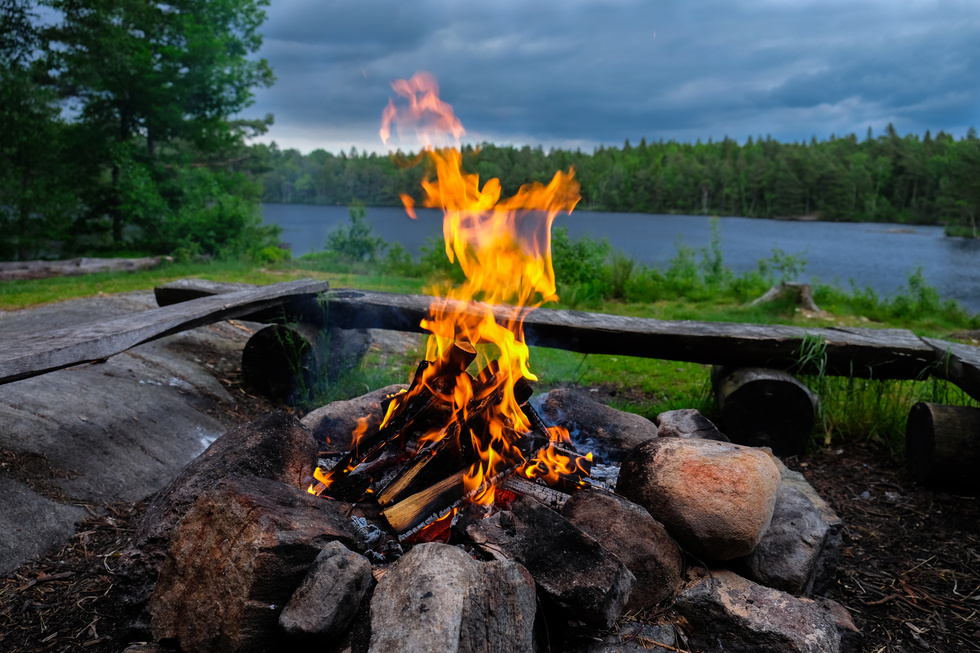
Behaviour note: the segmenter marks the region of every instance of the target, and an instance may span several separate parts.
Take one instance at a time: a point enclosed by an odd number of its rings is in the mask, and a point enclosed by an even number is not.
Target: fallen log
[[[721,430],[733,442],[741,445],[770,447],[776,456],[791,456],[803,453],[811,435],[815,419],[818,399],[814,393],[791,374],[780,370],[757,368],[741,368],[737,369],[714,367],[710,375],[720,416]]]
[[[160,266],[164,260],[171,261],[172,257],[157,256],[138,258],[78,258],[63,260],[41,260],[6,262],[0,262],[0,281],[41,279],[57,276],[75,276],[112,271],[134,271],[151,269]]]
[[[947,405],[919,402],[912,407],[909,414],[906,431],[906,457],[908,470],[912,478],[922,483],[947,489],[960,493],[972,495],[980,494],[980,475],[977,471],[980,467],[980,408]]]

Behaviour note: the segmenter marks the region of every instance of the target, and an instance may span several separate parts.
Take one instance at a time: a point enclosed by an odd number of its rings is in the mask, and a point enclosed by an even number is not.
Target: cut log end
[[[321,356],[318,331],[299,325],[289,326],[274,324],[262,329],[253,335],[246,344],[242,353],[242,371],[245,382],[263,395],[275,401],[288,403],[304,388],[312,388],[320,370]]]
[[[906,456],[908,472],[913,479],[922,483],[964,494],[980,495],[980,474],[976,473],[980,465],[980,408],[947,405],[919,402],[912,407],[909,414],[906,431]]]
[[[777,456],[789,456],[801,454],[808,444],[816,417],[817,396],[788,372],[759,368],[742,368],[735,370],[712,374],[722,430],[732,442],[745,445],[770,447]]]

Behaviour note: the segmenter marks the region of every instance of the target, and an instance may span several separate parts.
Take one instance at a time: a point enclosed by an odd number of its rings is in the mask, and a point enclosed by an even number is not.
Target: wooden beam
[[[152,340],[214,322],[237,318],[297,301],[308,304],[329,288],[328,282],[305,279],[213,296],[106,320],[98,320],[87,324],[38,333],[4,342],[0,355],[0,384],[30,377],[74,365],[103,359]]]
[[[916,379],[929,372],[935,360],[934,348],[906,329],[826,328],[691,321],[669,321],[574,311],[538,309],[525,315],[524,330],[528,344],[588,353],[635,356],[696,363],[785,369],[800,373],[818,373],[819,356],[804,363],[801,351],[805,344],[817,345],[825,356],[824,373],[831,375],[879,378]],[[419,322],[429,314],[430,297],[424,296],[340,290],[327,293],[330,325],[345,328],[375,328],[420,332]],[[518,309],[508,306],[493,306],[497,322],[507,322],[519,315]],[[478,309],[472,305],[459,305],[460,310],[475,313]]]
[[[956,384],[976,400],[980,401],[980,347],[930,338],[921,339],[932,347],[935,353],[936,361],[931,373],[936,376],[947,380]]]

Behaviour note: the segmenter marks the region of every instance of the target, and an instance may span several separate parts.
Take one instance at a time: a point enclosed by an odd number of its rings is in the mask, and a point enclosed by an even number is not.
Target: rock
[[[581,491],[574,494],[563,507],[562,514],[573,524],[602,544],[607,550],[617,556],[636,577],[636,584],[625,610],[632,612],[644,610],[672,597],[682,583],[683,561],[681,550],[662,525],[640,506],[615,495],[597,491]]]
[[[502,512],[488,519],[475,522],[468,527],[467,534],[492,555],[502,555],[523,565],[531,574],[543,595],[565,610],[569,619],[577,619],[600,628],[610,628],[617,621],[630,598],[636,579],[622,561],[604,548],[594,539],[556,512],[526,497],[520,497],[512,505],[510,511]]]
[[[619,629],[617,634],[602,636],[599,641],[593,641],[574,646],[567,649],[568,653],[668,653],[681,650],[676,647],[676,637],[673,627],[669,625],[651,625],[636,623],[627,623]],[[666,645],[669,649],[659,645]]]
[[[863,635],[854,623],[849,611],[842,605],[828,598],[818,597],[816,601],[825,611],[837,628],[840,638],[840,647],[841,653],[861,653],[863,641]]]
[[[228,432],[219,438],[202,454],[188,465],[181,474],[154,498],[137,527],[132,544],[124,551],[118,572],[124,601],[139,611],[148,598],[166,555],[172,531],[198,497],[227,478],[253,478],[269,479],[304,489],[316,463],[316,447],[312,435],[292,416],[284,412],[274,412]]]
[[[3,509],[0,513],[0,575],[5,575],[19,566],[21,562],[39,555],[56,545],[75,530],[75,525],[90,515],[82,507],[69,506],[47,499],[20,482],[0,476],[0,494],[3,498]]]
[[[303,425],[310,430],[315,438],[320,451],[338,453],[349,451],[352,446],[353,436],[358,420],[367,417],[369,431],[377,430],[383,418],[382,400],[389,396],[409,387],[404,384],[394,384],[347,401],[336,401],[311,411],[301,420]]]
[[[800,473],[787,468],[777,457],[771,457],[779,471],[779,488],[772,522],[758,546],[736,570],[752,580],[797,595],[819,594],[828,588],[837,577],[837,566],[840,561],[843,521]]]
[[[730,441],[714,424],[695,409],[680,409],[660,413],[657,417],[658,433],[659,437],[673,437],[705,439],[726,442]]]
[[[350,506],[308,494],[304,490],[264,478],[228,478],[203,491],[172,533],[166,559],[149,602],[152,635],[158,640],[175,640],[185,653],[220,651],[260,651],[281,648],[282,631],[277,627],[280,614],[326,544],[335,540],[352,546],[356,538],[352,524],[343,512]]]
[[[780,483],[772,520],[756,549],[746,557],[737,561],[733,568],[746,577],[767,586],[797,595],[809,595],[815,590],[819,592],[829,586],[836,577],[836,570],[840,555],[842,521],[831,508],[806,481],[802,474],[788,469],[777,458],[772,457],[780,473]]]
[[[339,542],[329,542],[318,555],[309,573],[286,605],[279,618],[279,623],[287,634],[296,637],[335,639],[347,629],[372,581],[372,566],[366,558],[349,550]]]
[[[617,486],[618,493],[648,510],[682,546],[698,557],[726,560],[746,555],[756,547],[769,525],[773,512],[779,481],[778,469],[767,454],[761,450],[710,440],[679,438],[656,438],[634,449],[623,463]]]
[[[584,450],[592,451],[597,461],[606,462],[618,462],[632,449],[642,443],[657,437],[657,425],[642,416],[620,411],[600,403],[581,393],[570,389],[555,389],[535,401],[536,406],[544,419],[550,424],[561,425],[568,429],[574,442]]]
[[[68,540],[75,533],[79,504],[101,505],[140,501],[171,482],[184,466],[234,423],[230,409],[235,401],[214,376],[236,368],[247,333],[223,322],[149,342],[95,364],[79,365],[0,386],[0,448],[4,453],[2,475],[17,481],[28,479],[28,488],[19,485],[17,500],[0,501],[0,575],[12,571],[26,559]],[[0,341],[25,335],[143,311],[155,306],[151,292],[142,291],[54,303],[30,309],[0,312]],[[43,514],[44,535],[34,526]]]
[[[530,575],[520,565],[510,562],[479,563],[460,548],[434,543],[426,543],[417,546],[391,566],[380,580],[371,603],[371,653],[427,653],[431,651],[469,653],[534,652],[533,627],[536,610],[535,587]]]
[[[367,329],[342,329],[334,327],[328,330],[327,377],[330,383],[336,383],[342,373],[348,372],[356,367],[367,352],[371,344],[370,334]]]
[[[697,650],[709,653],[840,653],[840,638],[834,621],[818,603],[807,599],[798,599],[786,593],[761,586],[726,570],[715,570],[696,580],[675,598],[675,608],[691,625],[691,645]]]

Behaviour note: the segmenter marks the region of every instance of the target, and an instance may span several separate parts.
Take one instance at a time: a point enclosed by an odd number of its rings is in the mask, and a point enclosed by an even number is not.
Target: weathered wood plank
[[[817,359],[801,365],[801,347],[806,343],[819,344],[826,357],[825,374],[878,378],[915,379],[926,373],[936,358],[933,349],[908,330],[899,329],[825,328],[688,321],[669,321],[574,311],[539,309],[528,314],[523,325],[528,344],[588,353],[623,355],[710,364],[788,369],[801,373],[817,373]],[[431,297],[341,290],[327,293],[330,325],[346,328],[376,328],[420,332],[419,321],[428,315]],[[512,319],[518,309],[499,305],[493,309],[499,323]],[[463,311],[474,311],[472,307],[462,306]]]
[[[980,402],[980,347],[957,343],[931,338],[921,338],[935,350],[936,364],[931,372],[936,376],[947,380],[956,384],[972,397]]]
[[[302,323],[317,329],[325,327],[325,312],[316,295],[305,295],[271,308],[240,316],[239,319],[270,324],[287,324]],[[153,289],[158,306],[168,306],[204,297],[227,294],[244,290],[258,288],[257,284],[216,282],[204,279],[188,278],[174,281]]]
[[[73,365],[103,359],[148,341],[214,322],[242,317],[296,301],[309,303],[330,287],[327,282],[304,279],[199,299],[116,318],[35,334],[4,343],[0,356],[0,384],[34,376]]]

